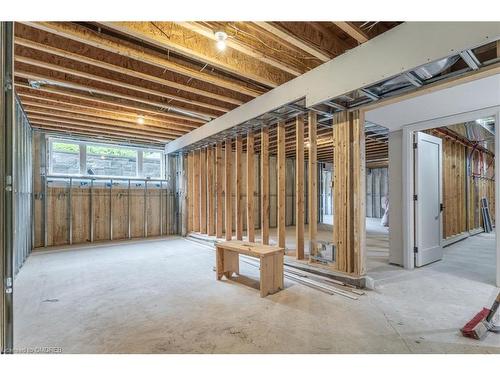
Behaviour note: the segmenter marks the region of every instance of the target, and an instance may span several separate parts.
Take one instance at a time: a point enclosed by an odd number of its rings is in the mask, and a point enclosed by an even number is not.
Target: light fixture
[[[228,37],[226,33],[222,31],[219,31],[215,32],[216,45],[218,50],[220,51],[224,51],[226,47],[226,43],[227,37]]]
[[[143,125],[145,121],[144,116],[141,115],[137,117],[137,122],[139,125]]]
[[[31,80],[30,78],[28,81],[29,86],[34,89],[40,89],[41,85],[45,83],[44,82],[36,80]]]

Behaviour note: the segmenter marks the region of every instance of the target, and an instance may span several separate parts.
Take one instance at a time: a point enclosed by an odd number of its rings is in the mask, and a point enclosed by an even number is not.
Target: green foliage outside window
[[[96,155],[105,156],[113,156],[128,157],[137,158],[137,151],[132,149],[112,147],[106,146],[93,146],[87,145],[87,153]]]
[[[52,142],[52,147],[53,151],[58,152],[78,153],[79,153],[79,145],[77,144],[66,143],[58,142],[54,142],[53,144]]]

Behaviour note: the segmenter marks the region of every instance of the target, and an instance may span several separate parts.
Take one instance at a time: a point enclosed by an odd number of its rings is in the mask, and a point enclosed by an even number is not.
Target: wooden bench
[[[278,247],[240,241],[228,241],[216,243],[216,270],[217,280],[221,279],[223,275],[229,279],[233,273],[239,274],[239,254],[242,254],[260,259],[260,295],[263,297],[275,293],[284,288],[284,275],[283,271],[284,253],[284,249]]]

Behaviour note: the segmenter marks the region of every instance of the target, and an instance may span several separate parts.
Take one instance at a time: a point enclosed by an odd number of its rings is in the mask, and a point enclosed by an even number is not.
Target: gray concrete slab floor
[[[377,288],[356,300],[326,294],[285,279],[285,290],[262,299],[258,292],[258,269],[241,261],[241,275],[233,280],[216,281],[214,269],[215,253],[211,248],[177,237],[168,239],[50,252],[37,252],[30,256],[15,280],[15,348],[60,347],[63,353],[500,353],[500,335],[491,334],[480,342],[461,337],[458,329],[484,305],[489,303],[495,291],[490,279],[481,274],[481,263],[490,261],[492,254],[478,254],[473,265],[463,264],[462,258],[448,250],[444,261],[410,272],[390,265],[374,271]],[[477,240],[491,245],[491,236],[481,235],[465,240],[460,246],[478,251],[484,243],[472,246]]]

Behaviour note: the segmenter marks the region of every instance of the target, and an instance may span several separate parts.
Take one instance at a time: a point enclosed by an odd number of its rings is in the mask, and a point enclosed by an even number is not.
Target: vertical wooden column
[[[243,207],[241,198],[242,194],[242,136],[238,135],[236,138],[236,185],[235,204],[236,216],[235,214],[236,224],[236,240],[242,240],[243,226]]]
[[[254,215],[254,182],[255,178],[254,173],[254,135],[251,129],[247,136],[247,154],[246,177],[246,187],[247,205],[246,209],[247,217],[247,238],[249,242],[255,242]]]
[[[194,181],[193,186],[194,184],[193,205],[193,231],[198,232],[200,231],[200,150],[194,150]]]
[[[207,149],[207,167],[206,165],[207,173],[207,235],[211,236],[215,235],[215,205],[214,182],[214,149],[211,145]]]
[[[317,246],[317,198],[318,200],[317,191],[317,116],[315,112],[310,111],[308,117],[308,136],[309,140],[308,161],[308,212],[309,234],[309,250],[310,254],[314,254]]]
[[[222,141],[216,144],[215,152],[216,172],[216,228],[216,238],[223,238],[223,199],[222,195],[223,191],[223,174],[222,151]]]
[[[207,148],[202,148],[200,152],[200,232],[206,235],[207,231]]]
[[[232,143],[231,139],[226,139],[225,142],[225,206],[225,229],[226,233],[225,237],[227,241],[232,239],[232,176]]]
[[[188,175],[188,212],[187,216],[188,222],[188,232],[193,231],[193,217],[194,207],[193,203],[194,197],[194,164],[193,162],[194,154],[192,151],[188,153],[187,171]]]
[[[295,199],[296,207],[296,259],[304,259],[304,181],[304,122],[303,115],[298,115],[296,118],[296,195]]]
[[[263,244],[269,244],[269,129],[266,127],[261,130],[260,156],[261,166],[261,238]]]
[[[335,201],[334,208],[334,242],[336,246],[336,268],[340,271],[360,275],[365,274],[365,199],[364,195],[365,189],[364,140],[364,119],[359,110],[350,113],[342,112],[334,115],[333,135],[334,145],[334,197]]]
[[[286,239],[285,218],[286,197],[285,194],[285,127],[285,121],[280,121],[277,126],[277,197],[277,206],[278,211],[277,220],[278,242],[279,247],[285,248]]]

